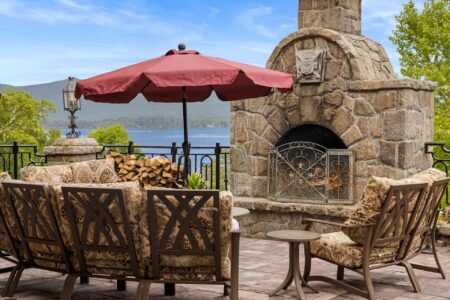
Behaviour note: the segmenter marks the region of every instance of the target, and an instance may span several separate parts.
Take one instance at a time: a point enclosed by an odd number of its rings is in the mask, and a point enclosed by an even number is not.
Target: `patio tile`
[[[240,299],[247,300],[280,300],[297,299],[296,292],[292,284],[287,291],[282,291],[274,297],[269,298],[268,294],[282,282],[287,272],[288,264],[288,249],[287,244],[269,240],[260,240],[243,238],[241,242],[240,273]],[[422,290],[421,294],[414,294],[404,267],[391,267],[372,271],[372,276],[376,293],[378,299],[401,300],[411,299],[438,300],[450,299],[450,279],[442,280],[439,274],[420,271],[416,271]],[[35,300],[58,299],[63,285],[65,276],[50,272],[33,269],[24,270],[22,279],[19,284],[15,299]],[[120,292],[116,291],[116,280],[91,279],[89,285],[76,284],[72,300],[113,300],[122,299],[129,300],[134,299],[137,287],[137,282],[127,282],[127,291]],[[223,287],[210,285],[177,285],[177,295],[173,297],[164,297],[164,284],[152,284],[150,291],[149,299],[164,300],[190,300],[213,299],[218,300],[229,299],[223,295]],[[345,299],[358,300],[363,298],[331,285],[320,282],[311,282],[311,286],[319,290],[319,295],[305,289],[305,294],[309,300],[334,300]],[[318,274],[332,276],[336,276],[336,267],[323,261],[313,259],[312,274]],[[445,270],[450,270],[450,247],[440,247],[439,256]],[[359,275],[348,270],[345,274],[345,281],[361,288],[365,285]],[[421,264],[434,265],[433,255],[421,255],[413,260]],[[0,289],[5,283],[9,274],[0,274]],[[0,267],[8,266],[8,262],[0,261]],[[304,262],[303,249],[301,249],[302,256],[300,260],[302,266]]]

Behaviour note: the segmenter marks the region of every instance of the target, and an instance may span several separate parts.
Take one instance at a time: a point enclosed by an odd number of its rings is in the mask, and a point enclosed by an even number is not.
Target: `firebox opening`
[[[294,128],[290,130],[285,134],[281,137],[276,145],[276,147],[289,143],[301,141],[314,143],[322,146],[328,149],[347,149],[345,143],[334,132],[329,129],[319,125],[313,124],[305,124]]]

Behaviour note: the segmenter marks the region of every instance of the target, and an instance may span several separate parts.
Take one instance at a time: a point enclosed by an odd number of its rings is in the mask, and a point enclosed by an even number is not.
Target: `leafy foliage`
[[[438,89],[436,92],[436,102],[437,108],[443,108],[445,105],[448,111],[448,100],[450,96],[450,0],[425,0],[423,11],[420,12],[412,0],[410,0],[403,8],[399,15],[396,16],[397,26],[390,38],[392,42],[396,45],[401,58],[400,62],[401,66],[401,73],[405,76],[412,78],[430,80],[438,83]]]
[[[206,189],[207,187],[207,186],[206,182],[204,182],[200,175],[199,175],[195,172],[192,173],[192,174],[188,176],[188,180],[187,184],[189,189]]]
[[[396,18],[397,24],[396,28],[390,37],[391,41],[395,44],[400,55],[401,73],[405,76],[412,78],[430,80],[438,83],[438,88],[435,93],[435,118],[434,123],[435,127],[434,140],[438,142],[442,142],[446,144],[448,149],[450,146],[450,0],[425,0],[423,11],[419,11],[412,0],[404,5],[402,10]],[[444,158],[445,154],[439,149],[434,149],[437,156]],[[442,169],[442,166],[435,166]]]
[[[55,140],[61,136],[61,131],[52,128],[47,132],[44,127],[40,122],[46,119],[48,114],[56,111],[55,105],[49,101],[44,99],[38,100],[34,99],[31,95],[25,92],[11,89],[1,92],[0,105],[0,144],[12,144],[14,140],[21,144],[28,144],[37,145],[41,147],[52,144]]]
[[[123,125],[119,124],[115,124],[108,127],[100,127],[94,130],[89,133],[88,137],[96,139],[100,145],[111,144],[128,144],[130,138],[126,129]]]

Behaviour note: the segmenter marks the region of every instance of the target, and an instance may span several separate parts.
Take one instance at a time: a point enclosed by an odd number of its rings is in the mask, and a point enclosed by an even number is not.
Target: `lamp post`
[[[63,92],[63,100],[64,110],[70,112],[68,129],[70,127],[71,131],[65,135],[68,138],[77,138],[80,136],[80,132],[76,130],[78,128],[75,121],[79,117],[75,116],[75,111],[81,110],[81,101],[75,98],[75,84],[74,77],[68,77],[67,84]]]

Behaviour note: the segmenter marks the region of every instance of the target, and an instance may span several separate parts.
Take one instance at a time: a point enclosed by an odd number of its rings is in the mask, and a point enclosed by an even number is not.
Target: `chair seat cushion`
[[[214,267],[215,263],[213,257],[209,256],[205,256],[181,255],[177,256],[173,255],[161,255],[160,259],[161,267],[161,277],[164,279],[172,279],[185,280],[189,279],[196,280],[210,280],[214,273]],[[230,244],[230,235],[232,224],[232,217],[233,197],[230,192],[222,191],[220,194],[220,237],[222,277],[225,279],[230,279],[231,264],[229,259]],[[148,225],[147,213],[148,209],[146,206],[140,226],[141,230],[141,249],[142,261],[147,265],[151,265],[150,240],[150,231]],[[158,220],[158,240],[161,236],[164,228],[171,215],[170,211],[166,208],[159,207],[156,212]],[[212,241],[213,224],[214,225],[211,212],[200,212],[199,217],[202,223],[205,224],[206,229]],[[174,238],[178,232],[174,231],[169,239],[168,250],[174,242]],[[203,246],[202,240],[197,231],[193,230],[194,238]],[[191,249],[191,245],[185,237],[182,242],[186,249]],[[206,207],[212,206],[212,198],[206,203]],[[203,270],[205,274],[198,274],[196,270]],[[172,195],[167,198],[176,203]],[[148,276],[153,275],[150,267]],[[180,271],[174,273],[173,270]]]
[[[358,268],[362,266],[363,260],[363,247],[352,241],[347,235],[341,231],[326,234],[322,234],[320,239],[311,242],[311,253],[315,256],[349,268]],[[373,264],[391,262],[395,258],[398,247],[380,247],[378,248],[374,248],[370,254],[369,264]]]

